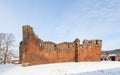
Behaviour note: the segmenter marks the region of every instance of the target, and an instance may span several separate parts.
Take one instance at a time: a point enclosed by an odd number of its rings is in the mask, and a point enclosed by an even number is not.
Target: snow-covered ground
[[[21,65],[5,64],[7,65],[0,64],[0,75],[120,75],[120,62],[114,62],[106,61],[108,62],[103,61],[105,62],[82,62],[76,63],[78,62],[61,63],[50,64],[38,65],[26,67],[21,67]]]

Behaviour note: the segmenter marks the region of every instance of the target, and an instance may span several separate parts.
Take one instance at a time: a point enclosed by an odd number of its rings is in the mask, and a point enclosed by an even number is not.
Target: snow
[[[26,67],[21,67],[20,63],[19,65],[17,64],[0,64],[0,75],[120,75],[120,62],[118,61],[113,61],[115,62],[109,61],[103,61],[101,62],[78,62],[78,63],[76,62],[62,63],[48,64],[38,65]]]

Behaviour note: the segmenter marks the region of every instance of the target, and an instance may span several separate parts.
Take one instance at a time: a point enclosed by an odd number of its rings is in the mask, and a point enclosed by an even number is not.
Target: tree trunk
[[[6,64],[7,60],[7,55],[8,49],[7,47],[4,58],[4,62],[2,63]]]
[[[5,53],[4,60],[4,62],[2,63],[6,64],[7,57],[7,53]]]

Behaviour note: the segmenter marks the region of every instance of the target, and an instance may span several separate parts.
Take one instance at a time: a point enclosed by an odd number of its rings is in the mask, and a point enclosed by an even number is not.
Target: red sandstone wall
[[[100,61],[101,51],[100,47],[96,46],[95,47],[93,46],[94,47],[90,46],[85,46],[84,48],[79,50],[79,56],[78,54],[79,59],[77,60],[82,61]]]
[[[97,40],[98,41],[94,40],[90,41],[86,40],[84,41],[83,45],[80,45],[80,43],[79,39],[77,39],[73,42],[66,42],[58,44],[57,44],[50,42],[44,42],[35,35],[31,27],[27,26],[24,26],[23,29],[23,40],[20,44],[20,63],[30,63],[30,65],[44,64],[49,63],[66,62],[72,62],[89,61],[100,61],[101,49],[101,41]]]
[[[29,40],[27,46],[26,44],[26,49],[25,54],[25,56],[26,54],[25,59],[22,63],[26,63],[30,62],[31,65],[40,64],[52,63],[63,62],[74,62],[75,60],[75,50],[58,50],[60,49],[52,50],[43,50],[45,49],[36,45],[34,40],[30,39],[32,40]]]

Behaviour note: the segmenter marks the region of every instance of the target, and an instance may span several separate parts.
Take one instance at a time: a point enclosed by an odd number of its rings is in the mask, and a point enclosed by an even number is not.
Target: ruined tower
[[[19,47],[20,53],[20,63],[29,63],[31,65],[44,64],[49,63],[66,62],[72,62],[89,61],[100,61],[101,52],[102,42],[101,40],[84,40],[82,45],[81,43],[80,45],[80,41],[77,37],[77,39],[74,40],[76,41],[70,42],[65,42],[57,44],[53,42],[48,41],[44,41],[39,38],[36,35],[33,30],[33,28],[28,25],[24,25],[26,26],[23,26],[23,38],[21,42],[20,43],[20,49]]]

